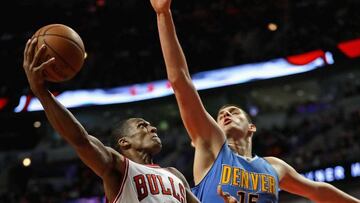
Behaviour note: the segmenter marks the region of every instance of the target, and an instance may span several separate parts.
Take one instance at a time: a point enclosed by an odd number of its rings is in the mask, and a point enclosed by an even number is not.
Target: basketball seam
[[[47,30],[48,31],[52,28],[57,27],[63,24],[59,24],[57,25],[49,26],[47,29],[46,28],[42,34],[41,33],[40,31],[36,37],[42,36],[43,38],[46,35],[51,36],[55,36],[66,39],[70,41],[74,44],[81,50],[83,56],[85,54],[85,50],[83,50],[83,48],[75,41],[70,38],[66,37],[62,35],[54,34],[47,34]]]
[[[60,35],[56,34],[46,34],[46,33],[42,35],[37,35],[40,36],[54,36],[63,38],[68,40],[75,44],[81,51],[84,55],[84,51],[85,52],[79,44],[75,41],[70,38]]]
[[[54,81],[63,80],[63,78],[62,77],[57,75],[58,74],[54,74],[46,69],[44,70],[46,75],[55,79],[56,80],[53,80],[50,78],[47,79]]]
[[[77,71],[76,69],[72,67],[72,65],[67,62],[59,53],[58,55],[58,51],[57,53],[51,46],[50,47],[46,41],[46,39],[44,39],[44,44],[46,44],[48,49],[49,47],[62,61],[66,63],[66,66],[67,64],[69,68],[75,72],[77,72]]]
[[[46,76],[48,80],[55,82],[61,80],[63,80],[63,77],[45,69],[44,72],[44,73]],[[45,36],[40,34],[45,30],[41,30],[41,29],[35,33],[33,37],[39,38],[39,36],[40,36],[44,37],[43,36]],[[37,50],[40,49],[39,45],[41,44],[37,43],[36,48]],[[45,38],[43,38],[43,39],[43,43],[45,43],[46,45]],[[55,26],[51,26],[49,27],[53,27]]]
[[[84,56],[85,50],[83,50],[81,46],[75,41],[74,41],[70,38],[60,35],[56,34],[47,34],[47,30],[48,31],[53,28],[56,27],[60,26],[62,24],[58,25],[48,26],[50,27],[46,29],[43,34],[39,33],[39,36],[47,35],[52,36],[56,36],[61,37],[67,39],[75,44],[83,53]]]
[[[43,37],[43,42],[43,43],[47,45],[47,47],[51,49],[55,55],[67,65],[70,69],[76,73],[80,71],[78,70],[77,70],[57,52],[48,44],[45,37],[44,36],[48,35],[49,36],[54,36],[62,38],[67,40],[74,44],[81,50],[83,56],[85,54],[85,50],[83,50],[81,46],[75,41],[70,38],[61,35],[55,34],[46,34],[48,33],[46,32],[55,27],[61,26],[63,24],[59,24],[57,25],[49,26],[48,28],[43,30],[38,33],[35,37]],[[64,78],[56,74],[54,75],[47,71],[53,77],[57,78],[61,80],[66,79],[66,77]]]
[[[42,35],[41,33],[40,31],[38,36],[43,36],[45,34],[46,34],[47,31],[52,28],[55,27],[60,26],[58,25],[52,25],[50,26],[46,29],[44,31]]]

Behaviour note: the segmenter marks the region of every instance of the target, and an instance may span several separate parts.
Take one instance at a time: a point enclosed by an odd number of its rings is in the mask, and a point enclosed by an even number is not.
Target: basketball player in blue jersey
[[[61,104],[56,99],[46,88],[43,70],[50,67],[55,61],[53,58],[41,64],[40,59],[44,55],[46,47],[42,46],[36,53],[35,49],[37,38],[32,40],[28,40],[24,53],[23,67],[31,89],[35,96],[37,96],[44,108],[47,117],[50,123],[59,134],[63,138],[74,148],[80,159],[100,177],[102,177],[105,194],[108,202],[119,203],[158,203],[162,202],[173,203],[197,203],[200,201],[191,193],[189,185],[182,174],[174,168],[161,168],[153,163],[152,156],[160,152],[162,146],[161,141],[157,135],[157,130],[148,122],[141,118],[132,118],[127,120],[113,130],[118,151],[106,146],[95,137],[88,134],[84,128],[68,110]]]
[[[202,203],[219,203],[224,201],[233,202],[235,197],[238,203],[263,203],[278,202],[278,192],[280,188],[284,190],[307,198],[316,202],[358,202],[360,201],[327,183],[317,182],[306,179],[294,170],[290,165],[275,157],[260,157],[252,155],[252,138],[257,129],[246,112],[234,105],[227,105],[220,109],[216,120],[206,111],[191,79],[185,57],[177,37],[170,7],[172,0],[150,0],[157,17],[157,22],[161,46],[166,66],[168,78],[173,88],[183,122],[195,148],[195,152],[193,173],[195,185],[193,191]]]

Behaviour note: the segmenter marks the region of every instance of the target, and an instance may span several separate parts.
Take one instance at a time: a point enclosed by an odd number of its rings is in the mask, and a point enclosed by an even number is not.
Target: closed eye
[[[222,118],[224,114],[223,113],[219,113],[218,117],[217,118],[218,121],[222,119],[220,118]]]
[[[143,128],[148,126],[150,124],[146,122],[142,122],[138,124],[137,127],[139,128]]]

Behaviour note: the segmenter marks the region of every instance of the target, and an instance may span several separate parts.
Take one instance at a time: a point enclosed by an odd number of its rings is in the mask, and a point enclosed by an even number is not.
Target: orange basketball
[[[61,24],[51,24],[43,27],[37,30],[33,36],[38,38],[36,49],[36,52],[44,43],[47,48],[43,58],[39,59],[43,62],[55,56],[55,62],[54,66],[47,68],[44,72],[46,80],[53,82],[61,82],[69,80],[73,78],[81,69],[83,65],[85,57],[85,50],[83,42],[81,38],[78,33],[68,26]]]

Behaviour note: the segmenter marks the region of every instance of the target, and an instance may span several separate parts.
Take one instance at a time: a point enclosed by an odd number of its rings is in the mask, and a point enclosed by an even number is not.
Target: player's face
[[[147,152],[152,154],[156,154],[160,152],[162,146],[161,141],[157,134],[157,129],[148,122],[146,120],[139,118],[135,118],[130,120],[129,121],[129,127],[128,132],[130,136],[127,136],[130,138],[131,142],[131,147],[136,149],[143,150],[147,151]]]
[[[240,108],[233,106],[229,106],[220,110],[217,117],[217,122],[218,124],[224,131],[227,135],[230,131],[238,131],[242,133],[247,133],[250,125],[248,120],[244,112]]]

